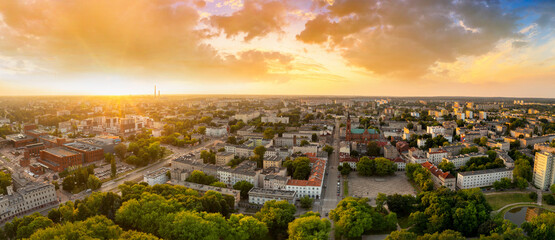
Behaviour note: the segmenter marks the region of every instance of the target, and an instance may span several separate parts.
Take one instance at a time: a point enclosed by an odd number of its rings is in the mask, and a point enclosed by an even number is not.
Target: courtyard
[[[350,196],[357,197],[364,197],[369,198],[371,204],[374,205],[378,193],[383,193],[387,195],[398,194],[409,194],[416,195],[417,193],[408,181],[404,171],[400,172],[395,172],[395,175],[391,176],[378,177],[376,176],[367,177],[363,176],[359,176],[357,172],[353,172],[349,175],[348,179],[349,183],[349,190]]]

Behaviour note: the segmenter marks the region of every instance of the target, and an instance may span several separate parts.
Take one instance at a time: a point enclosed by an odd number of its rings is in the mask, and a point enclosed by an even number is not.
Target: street
[[[340,130],[339,132],[340,121],[336,121],[336,125],[334,129],[333,138],[333,145],[334,150],[328,160],[327,169],[326,171],[327,175],[324,180],[324,187],[323,194],[324,198],[322,199],[323,203],[321,203],[321,214],[323,218],[330,210],[334,209],[341,198],[342,194],[341,188],[338,184],[339,174],[337,168],[339,164],[339,154]],[[339,197],[337,193],[339,189],[340,193]],[[343,183],[341,181],[340,185]]]

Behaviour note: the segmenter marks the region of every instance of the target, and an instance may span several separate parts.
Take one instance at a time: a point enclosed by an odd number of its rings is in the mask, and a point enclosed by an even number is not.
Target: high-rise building
[[[555,156],[551,153],[541,151],[543,152],[537,152],[535,156],[534,168],[533,175],[533,182],[535,186],[543,190],[548,190],[551,185],[555,183]]]
[[[156,84],[154,87],[154,96],[156,99],[156,92],[157,94],[156,88]]]

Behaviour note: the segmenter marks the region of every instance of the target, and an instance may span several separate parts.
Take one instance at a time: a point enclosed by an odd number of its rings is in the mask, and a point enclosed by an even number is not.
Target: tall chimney
[[[156,84],[154,87],[154,97],[156,97]]]

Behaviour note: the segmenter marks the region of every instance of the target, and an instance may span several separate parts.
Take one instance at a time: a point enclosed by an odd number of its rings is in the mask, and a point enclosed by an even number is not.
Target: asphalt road
[[[326,168],[327,175],[324,180],[324,184],[325,186],[323,196],[325,197],[322,199],[321,214],[323,218],[330,210],[334,209],[341,198],[342,194],[342,181],[338,187],[339,173],[337,169],[339,162],[339,144],[340,140],[339,125],[339,121],[336,121],[336,124],[333,135],[333,145],[334,151],[328,160],[327,169]],[[338,197],[338,189],[340,193]]]

